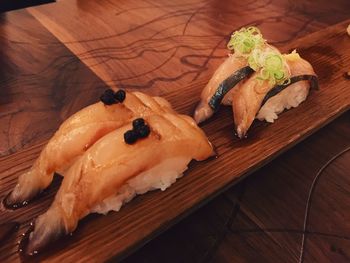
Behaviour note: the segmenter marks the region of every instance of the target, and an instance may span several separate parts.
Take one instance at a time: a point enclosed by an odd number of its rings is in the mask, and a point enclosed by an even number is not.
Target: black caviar
[[[126,96],[126,95],[125,91],[120,89],[121,90],[119,90],[114,94],[114,98],[121,103],[122,102],[125,100]]]
[[[111,105],[115,103],[114,95],[114,91],[112,89],[108,89],[106,90],[105,90],[103,94],[100,96],[100,100],[106,105]]]
[[[133,144],[139,139],[145,138],[149,135],[151,131],[149,126],[145,123],[144,119],[140,118],[139,118],[137,119],[136,119],[132,122],[133,128],[132,130],[128,130],[128,131],[124,133],[124,141],[128,144]]]
[[[128,130],[128,131],[124,133],[124,141],[128,144],[132,144],[136,142],[138,138],[138,133],[134,130]]]
[[[141,127],[136,130],[140,138],[146,138],[150,133],[150,127],[147,125],[145,125]]]
[[[115,93],[112,89],[108,89],[104,91],[104,93],[100,96],[100,100],[106,105],[110,105],[114,104],[121,103],[125,100],[126,94],[124,90],[119,90],[116,92]]]
[[[135,119],[132,123],[134,129],[137,129],[145,125],[144,119],[142,118],[139,118]]]

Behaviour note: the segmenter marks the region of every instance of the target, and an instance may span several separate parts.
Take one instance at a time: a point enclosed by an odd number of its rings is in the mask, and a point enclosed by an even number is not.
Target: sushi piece
[[[63,175],[65,170],[81,155],[100,138],[119,127],[123,126],[135,117],[143,117],[155,113],[172,112],[170,104],[165,100],[159,97],[152,97],[140,92],[125,92],[121,89],[115,93],[111,90],[107,90],[101,97],[101,102],[89,106],[76,113],[66,120],[50,140],[34,163],[30,170],[19,176],[18,182],[13,190],[4,201],[6,206],[15,208],[24,204],[48,186],[52,181],[54,172],[57,172]]]
[[[233,113],[236,133],[239,138],[243,138],[246,134],[260,108],[264,98],[269,91],[277,84],[283,83],[290,75],[288,64],[276,48],[270,48],[272,49],[258,50],[254,50],[249,58],[249,66],[254,69],[255,73],[237,88],[233,90],[231,96]]]
[[[56,197],[48,211],[36,219],[33,231],[29,235],[29,242],[25,252],[30,255],[41,249],[49,243],[53,242],[62,235],[70,233],[76,229],[78,221],[90,213],[95,212],[104,214],[111,210],[118,211],[123,203],[130,201],[137,194],[142,194],[148,191],[156,189],[164,190],[178,179],[187,168],[188,163],[193,159],[200,161],[206,159],[214,154],[212,146],[201,129],[196,124],[193,119],[187,116],[168,113],[160,115],[153,115],[145,117],[140,126],[134,123],[130,123],[104,136],[91,147],[70,167],[65,176]],[[143,134],[141,130],[149,131]],[[136,137],[132,139],[133,132]]]
[[[250,54],[247,59],[248,61],[248,65],[249,66],[245,67],[250,69],[250,73],[237,84],[234,89],[230,89],[224,96],[222,100],[222,104],[224,105],[231,106],[232,104],[232,94],[243,85],[246,80],[255,72],[260,70],[262,66],[263,65],[256,65],[256,62],[254,62],[254,59],[259,59],[260,55],[262,58],[264,53],[268,54],[270,53],[279,54],[279,52],[277,48],[271,45],[266,43],[263,49],[261,49],[253,50]],[[256,73],[256,77],[260,78]],[[241,69],[242,70],[245,68]]]
[[[239,138],[245,137],[248,130],[255,118],[272,122],[277,118],[277,114],[281,113],[284,109],[289,109],[297,106],[306,99],[309,91],[310,85],[316,87],[317,85],[317,77],[310,63],[303,59],[295,52],[288,55],[281,55],[277,50],[271,50],[257,54],[255,62],[253,58],[250,64],[252,68],[256,67],[258,70],[237,89],[233,90],[232,95],[232,106],[236,132]]]
[[[249,76],[254,71],[249,68],[247,59],[250,53],[256,48],[263,48],[267,45],[260,32],[256,27],[249,27],[247,28],[243,28],[233,33],[227,46],[234,54],[229,54],[228,58],[221,64],[201,93],[201,99],[194,112],[194,118],[197,123],[200,123],[211,117],[218,108],[226,93],[234,87],[240,85],[240,81]]]
[[[255,118],[272,122],[277,119],[277,115],[286,109],[297,106],[306,99],[310,87],[318,87],[317,77],[310,63],[302,59],[295,51],[287,55],[282,55],[276,47],[269,45],[263,38],[258,28],[250,27],[239,30],[233,33],[227,47],[234,51],[217,70],[207,85],[202,92],[200,102],[195,110],[194,117],[197,123],[204,121],[215,113],[221,104],[226,105],[232,105],[236,133],[240,139],[245,137],[248,130]]]
[[[286,109],[294,108],[304,101],[305,101],[308,95],[310,87],[313,85],[317,88],[317,78],[313,68],[311,64],[307,61],[301,58],[297,53],[294,52],[288,55],[285,55],[290,71],[291,77],[291,81],[290,85],[275,95],[267,99],[264,99],[263,104],[258,113],[256,118],[260,120],[265,120],[272,123],[278,118],[278,115]]]
[[[214,113],[214,109],[209,105],[210,100],[216,92],[221,83],[221,90],[228,87],[232,88],[233,86],[238,84],[240,80],[249,75],[243,71],[240,78],[233,76],[231,83],[222,83],[226,79],[233,73],[247,66],[247,62],[245,58],[234,55],[230,55],[219,67],[215,72],[213,76],[203,90],[201,94],[201,99],[195,110],[194,114],[194,118],[197,123],[200,123],[211,117]],[[237,83],[234,81],[237,80]]]

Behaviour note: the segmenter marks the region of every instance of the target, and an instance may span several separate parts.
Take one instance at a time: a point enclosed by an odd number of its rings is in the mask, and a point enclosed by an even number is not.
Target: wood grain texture
[[[322,28],[329,24],[335,23],[349,18],[348,12],[350,5],[347,0],[338,0],[335,6],[326,0],[316,1],[262,0],[253,1],[187,0],[166,1],[150,0],[146,2],[135,0],[130,1],[90,0],[63,0],[52,6],[46,6],[30,9],[31,13],[50,31],[56,36],[100,77],[110,85],[134,89],[142,88],[151,93],[162,95],[201,79],[206,79],[217,67],[227,54],[226,43],[231,32],[245,25],[258,25],[264,34],[271,43],[281,46],[296,38]],[[328,15],[333,11],[337,15]]]
[[[0,17],[0,79],[0,135],[0,156],[4,156],[17,151],[23,147],[48,139],[58,127],[60,123],[74,112],[96,100],[96,96],[104,89],[100,87],[106,85],[90,71],[84,64],[28,13],[24,11],[14,11]]]
[[[284,50],[299,47],[302,54],[311,61],[320,77],[321,91],[311,93],[309,99],[298,108],[287,112],[273,125],[257,123],[251,132],[248,140],[240,141],[234,138],[230,109],[224,109],[210,122],[204,124],[203,128],[217,148],[220,159],[192,164],[185,177],[165,192],[153,192],[137,198],[118,213],[111,213],[105,217],[92,215],[82,221],[73,236],[64,242],[57,243],[54,248],[41,255],[41,259],[49,261],[103,261],[118,255],[118,259],[135,246],[150,239],[182,218],[205,201],[237,182],[238,177],[252,172],[316,130],[349,108],[350,97],[349,82],[342,77],[344,70],[350,67],[349,40],[345,32],[345,22],[337,26],[285,45]],[[197,19],[195,14],[190,18],[186,15],[182,17],[182,22],[191,19],[186,28],[193,27],[201,32],[200,37],[174,36],[168,30],[173,24],[174,20],[154,24],[146,22],[155,13],[138,1],[116,5],[109,1],[59,1],[57,9],[37,8],[29,10],[42,24],[108,83],[130,88],[139,88],[147,92],[161,94],[170,101],[179,112],[191,114],[198,97],[214,68],[226,54],[224,43],[232,28],[224,20],[215,24],[213,19]],[[44,102],[33,104],[50,113],[51,98],[58,98],[52,116],[31,127],[27,126],[17,133],[19,144],[9,152],[10,147],[4,147],[4,155],[0,160],[1,198],[13,187],[19,174],[30,166],[38,155],[45,140],[62,120],[75,111],[96,99],[101,82],[85,67],[55,38],[45,30],[36,31],[40,25],[27,14],[19,14],[29,19],[12,19],[19,12],[8,16],[0,30],[8,33],[2,35],[6,42],[13,33],[22,28],[16,36],[20,39],[27,29],[30,36],[33,31],[40,33],[28,44],[25,38],[14,42],[34,48],[45,38],[45,45],[58,52],[37,48],[24,54],[37,54],[35,63],[25,64],[30,58],[16,64],[22,71],[46,65],[50,74],[36,69],[31,77],[46,78],[47,82],[35,83],[27,82],[26,87],[31,87],[34,92],[31,96],[45,97]],[[43,197],[25,208],[14,211],[1,211],[0,223],[15,220],[22,223],[19,231],[11,237],[7,245],[0,247],[0,261],[19,261],[16,243],[32,219],[47,209],[55,192],[56,185]],[[256,10],[261,16],[258,22],[262,27],[268,23],[264,30],[270,39],[281,37],[273,26],[278,20],[268,19],[273,11],[287,10],[285,6],[261,1]],[[328,23],[324,9],[303,29],[293,27],[299,20],[280,17],[291,29],[284,37],[287,42],[299,34],[304,34]],[[125,49],[120,50],[130,62],[130,54],[136,52],[137,57],[129,66],[114,64],[123,59],[119,56],[105,62],[98,56],[113,55],[113,47],[121,43],[123,34],[114,36],[115,32],[111,32],[114,41],[107,43],[109,32],[127,27]],[[162,48],[168,44],[178,46],[185,46],[183,55],[176,53],[167,64],[158,63],[163,59]],[[226,15],[225,5],[206,9],[215,18],[221,13],[235,21],[236,27],[243,25],[235,12]],[[11,73],[9,63],[14,61],[15,51],[9,60],[9,52],[3,52],[3,70],[5,78]],[[76,62],[75,67],[67,68],[47,62],[53,57],[58,57],[70,65],[69,58]],[[154,7],[165,15],[182,6],[180,2],[174,5]],[[149,38],[150,31],[157,35],[148,48],[147,42],[138,41],[140,36]],[[23,139],[34,129],[38,130],[32,141]],[[184,3],[185,6],[200,8],[202,2]],[[16,83],[25,80],[25,73],[11,79]],[[11,101],[13,108],[24,100],[22,96]],[[240,222],[257,221],[251,213]],[[204,51],[191,48],[199,44],[206,45]],[[123,74],[129,79],[113,80],[114,76]],[[141,23],[145,24],[140,32],[132,29]],[[24,145],[28,147],[11,155],[4,156],[19,149]],[[12,129],[26,121],[18,121],[18,125],[8,124]],[[348,2],[340,2],[339,8],[346,7]],[[43,85],[49,85],[39,93],[37,89]],[[124,20],[116,20],[111,12],[117,17],[124,16]],[[20,94],[24,90],[17,87],[15,94]],[[30,115],[26,115],[25,120],[36,120]],[[179,72],[190,78],[176,77]],[[99,65],[89,64],[90,57]],[[188,73],[186,65],[196,71]],[[5,144],[13,137],[3,138]],[[248,16],[247,24],[255,20]],[[46,125],[51,128],[41,134]],[[137,48],[129,49],[134,41]],[[210,41],[221,34],[215,43]],[[241,6],[241,15],[247,15]],[[300,9],[295,16],[302,17]],[[32,30],[28,29],[31,23],[35,24]],[[338,50],[331,49],[336,42]],[[289,6],[293,10],[298,10],[300,6],[295,7]],[[159,28],[164,24],[164,30],[160,33]],[[14,134],[5,130],[3,135]],[[169,42],[162,42],[162,38],[168,38]],[[151,71],[138,73],[134,71],[145,70]],[[149,53],[153,54],[148,57],[141,56]],[[79,24],[74,20],[79,15]],[[223,218],[227,214],[223,207]],[[50,96],[44,96],[48,92],[52,92]],[[17,25],[23,21],[25,25]]]

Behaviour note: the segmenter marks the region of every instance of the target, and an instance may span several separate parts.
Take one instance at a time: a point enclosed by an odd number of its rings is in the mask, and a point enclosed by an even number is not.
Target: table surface
[[[346,0],[294,1],[279,0],[237,1],[160,1],[62,0],[57,3],[9,13],[0,17],[0,35],[1,39],[0,60],[0,79],[7,88],[0,90],[0,131],[0,155],[5,156],[46,140],[68,114],[92,102],[100,91],[95,91],[90,87],[105,84],[132,89],[145,88],[152,94],[158,94],[179,88],[212,73],[226,55],[225,43],[230,32],[244,25],[257,24],[271,43],[281,46],[295,39],[349,18],[350,2]],[[127,258],[125,262],[257,262],[315,262],[350,262],[350,151],[350,113],[347,112],[327,126],[223,194]],[[27,85],[41,88],[34,90],[24,89]],[[86,74],[91,69],[95,74]],[[46,94],[49,89],[54,94]],[[48,81],[52,87],[47,89]]]

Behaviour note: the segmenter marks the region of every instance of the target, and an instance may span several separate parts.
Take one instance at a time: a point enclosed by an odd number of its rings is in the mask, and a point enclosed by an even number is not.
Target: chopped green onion
[[[265,42],[259,29],[255,27],[249,27],[247,28],[243,28],[238,31],[234,32],[231,36],[231,38],[227,45],[228,49],[232,50],[236,54],[244,56],[249,55],[250,52],[256,48],[262,46]]]
[[[259,75],[256,79],[263,80],[268,80],[273,85],[281,83],[289,77],[288,71],[285,65],[285,61],[282,55],[276,50],[267,46],[264,50],[258,49],[253,50],[251,54],[249,55],[248,60],[248,65],[257,72],[260,71]]]
[[[268,45],[264,39],[259,29],[255,27],[244,28],[244,27],[233,33],[227,47],[237,55],[247,58],[248,64],[254,71],[259,72],[257,79],[263,81],[268,80],[273,85],[282,84],[289,76],[288,68],[286,65],[285,59],[297,59],[299,56],[295,51],[287,57],[282,56],[278,51],[278,50]]]

